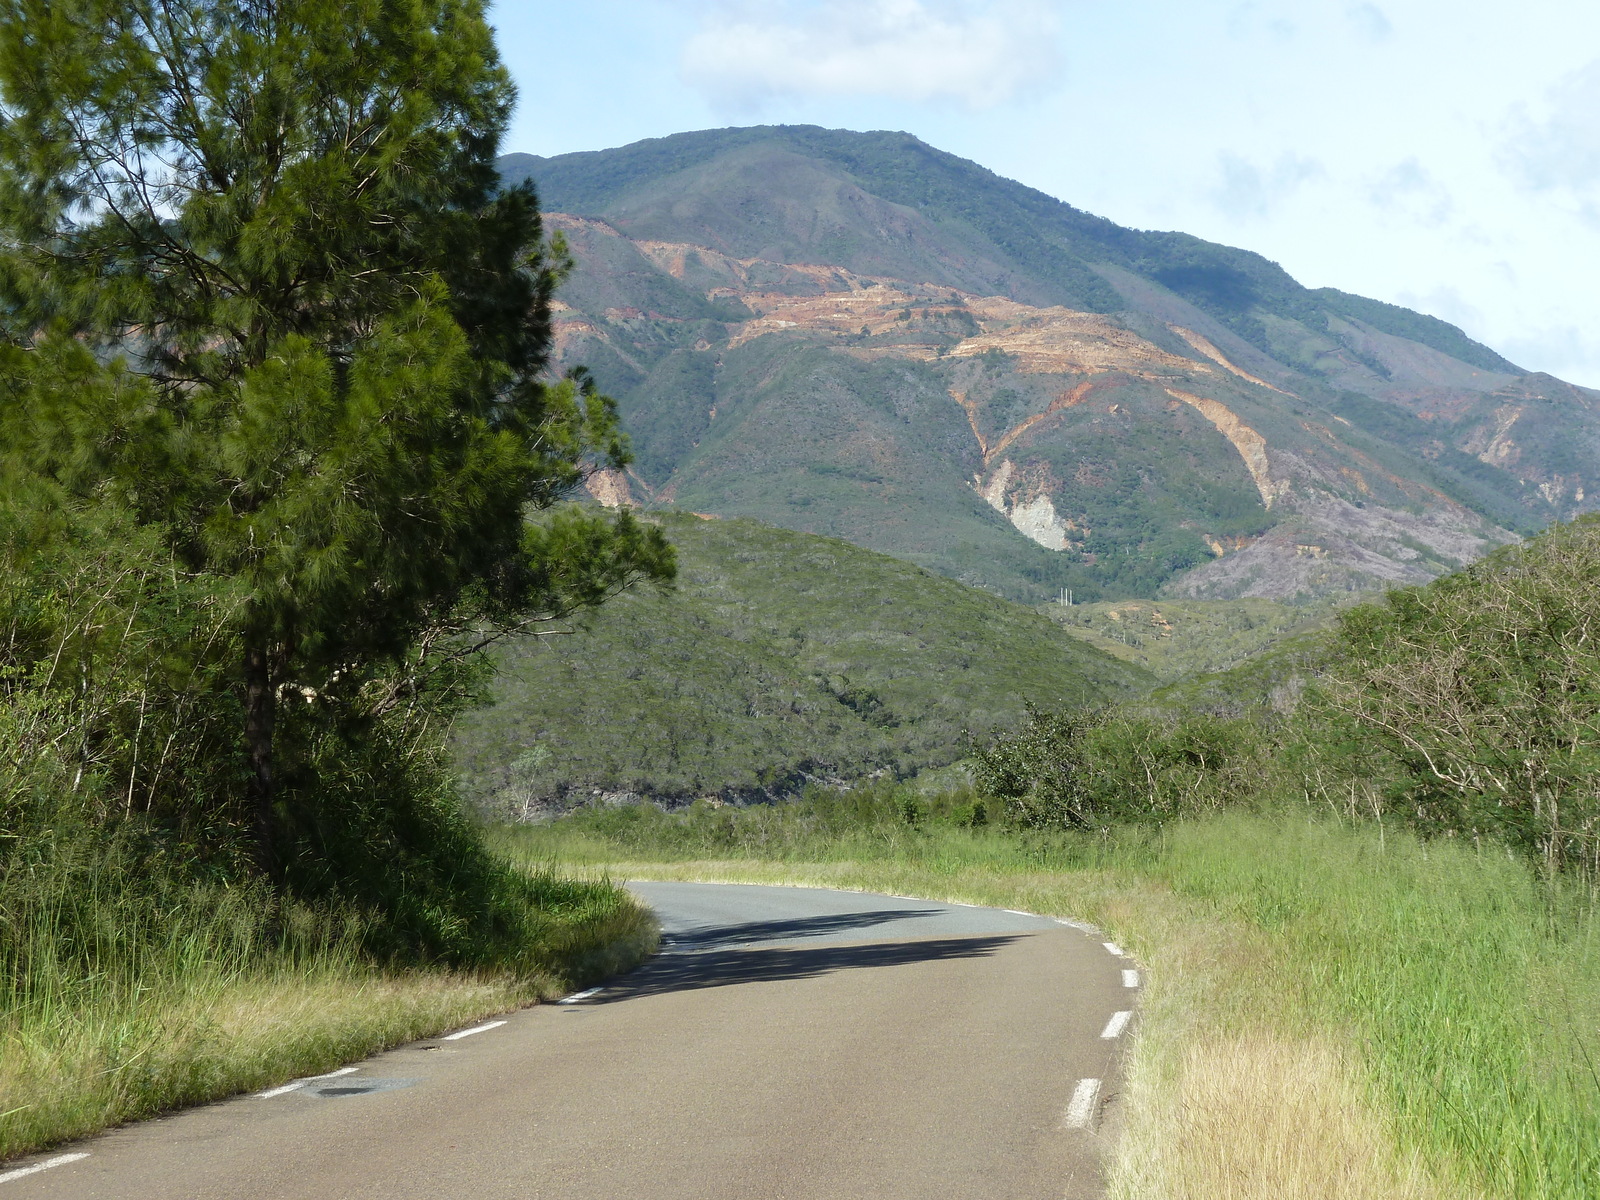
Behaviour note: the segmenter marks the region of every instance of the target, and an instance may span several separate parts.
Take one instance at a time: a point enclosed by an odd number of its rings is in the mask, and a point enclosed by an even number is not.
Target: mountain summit
[[[638,456],[630,474],[597,481],[600,498],[758,517],[782,526],[843,537],[1020,599],[1040,600],[1067,586],[1085,599],[1134,595],[1295,597],[1421,581],[1463,564],[1517,534],[1595,507],[1600,394],[1527,372],[1442,320],[1333,289],[1306,289],[1265,257],[1185,235],[1128,230],[904,135],[765,126],[689,133],[594,153],[500,159],[506,180],[534,179],[552,225],[566,233],[579,263],[556,313],[561,365],[583,362],[619,401]]]

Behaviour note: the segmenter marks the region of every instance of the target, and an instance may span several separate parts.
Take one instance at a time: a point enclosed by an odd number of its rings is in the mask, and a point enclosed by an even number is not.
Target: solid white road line
[[[331,1072],[302,1078],[281,1086],[259,1093],[256,1098],[270,1098],[296,1090],[312,1082],[341,1076],[356,1072],[360,1068],[352,1067],[347,1067]]]
[[[1022,915],[1029,916],[1036,915],[1021,910],[1003,909],[1003,911],[1013,915]]]
[[[604,990],[604,986],[595,986],[557,1001],[558,1004],[569,1004],[576,1003],[595,995]]]
[[[1132,1011],[1117,1011],[1109,1020],[1101,1035],[1102,1039],[1114,1039],[1122,1033],[1131,1019]]]
[[[505,1019],[489,1022],[445,1036],[439,1040],[457,1040],[494,1029],[506,1024]]]
[[[1086,1078],[1078,1081],[1071,1098],[1063,1122],[1066,1128],[1087,1128],[1090,1124],[1093,1116],[1095,1104],[1101,1084],[1099,1079]]]
[[[30,1166],[10,1170],[0,1174],[0,1184],[35,1174],[59,1166],[86,1159],[90,1155],[84,1151],[59,1155]]]
[[[1122,971],[1123,983],[1126,988],[1135,988],[1139,987],[1139,971],[1131,969],[1125,969]]]
[[[1106,950],[1114,956],[1121,957],[1125,957],[1125,953],[1120,946],[1112,942],[1104,942],[1103,944]]]

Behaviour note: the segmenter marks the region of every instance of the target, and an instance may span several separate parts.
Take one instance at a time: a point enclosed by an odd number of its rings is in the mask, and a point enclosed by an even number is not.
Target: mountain
[[[1264,257],[1181,234],[1128,230],[901,134],[767,127],[705,131],[547,159],[515,154],[500,160],[507,181],[531,180],[578,260],[556,313],[559,365],[584,363],[618,400],[638,456],[628,475],[597,481],[601,499],[757,517],[778,525],[846,538],[973,584],[1036,603],[1069,586],[1082,597],[1304,598],[1431,579],[1520,534],[1594,507],[1600,496],[1600,394],[1523,370],[1442,320],[1332,289],[1306,289]]]
[[[571,636],[520,639],[498,649],[494,706],[458,718],[453,752],[467,792],[482,809],[523,818],[603,796],[648,797],[671,805],[707,796],[728,800],[770,799],[794,793],[811,780],[840,783],[880,773],[904,777],[963,757],[966,733],[1020,724],[1026,700],[1045,707],[1103,703],[1143,693],[1156,677],[1084,644],[1042,614],[844,541],[770,527],[749,519],[702,519],[687,514],[657,513],[680,555],[679,583],[672,595],[628,594],[606,605]]]

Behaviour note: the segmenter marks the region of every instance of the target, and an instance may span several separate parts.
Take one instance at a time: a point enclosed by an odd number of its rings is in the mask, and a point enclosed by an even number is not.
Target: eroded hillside
[[[1066,586],[1092,596],[1307,597],[1427,580],[1526,530],[1596,505],[1600,396],[1517,368],[1438,320],[1327,289],[1309,292],[1259,257],[1179,236],[1124,231],[924,147],[909,165],[892,136],[744,130],[692,136],[540,164],[548,191],[582,203],[583,215],[553,214],[580,263],[556,313],[562,364],[585,363],[619,400],[638,455],[630,475],[596,480],[600,499],[736,514],[846,538],[1018,598],[1039,600]],[[957,197],[944,185],[960,173],[971,194]]]
[[[644,377],[635,395],[648,395],[666,373],[699,381],[700,393],[673,397],[695,436],[666,462],[657,452],[657,429],[628,412],[647,453],[629,480],[603,476],[593,488],[602,502],[676,502],[728,513],[750,510],[727,476],[745,474],[746,498],[777,455],[825,478],[830,464],[813,438],[773,447],[764,409],[799,402],[766,371],[754,397],[724,395],[746,356],[787,362],[804,349],[874,367],[914,365],[929,397],[903,414],[893,443],[916,441],[923,432],[949,448],[919,485],[969,492],[1034,544],[1093,574],[1106,557],[1153,561],[1169,590],[1193,596],[1290,596],[1425,579],[1477,556],[1507,535],[1429,483],[1396,472],[1341,436],[1340,420],[1315,418],[1299,397],[1237,365],[1203,334],[1183,326],[984,296],[929,283],[864,277],[842,268],[731,257],[710,248],[656,241],[634,243],[603,222],[556,216],[583,261],[633,264],[620,278],[642,293],[662,290],[659,276],[732,320],[617,304],[588,310],[569,300],[558,307],[557,333],[563,359],[593,363],[614,360]],[[890,489],[907,456],[854,413],[839,412],[836,431],[876,465],[878,478],[861,481],[869,494]],[[869,522],[848,535],[881,549],[902,549]],[[869,409],[879,398],[835,385],[834,404]],[[805,511],[818,501],[790,493],[788,523],[811,527]],[[966,445],[950,445],[951,417],[966,432]]]

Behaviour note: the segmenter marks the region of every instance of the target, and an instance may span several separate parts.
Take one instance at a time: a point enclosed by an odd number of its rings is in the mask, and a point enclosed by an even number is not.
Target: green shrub
[[[1008,822],[1027,828],[1083,829],[1165,820],[1258,800],[1280,775],[1277,732],[1272,720],[1262,715],[1226,718],[1204,713],[1124,707],[1054,713],[1030,708],[1028,724],[1015,734],[998,734],[972,750],[979,789],[999,802]]]
[[[1383,603],[1352,608],[1340,621],[1341,653],[1319,689],[1326,744],[1347,747],[1349,759],[1387,781],[1380,802],[1423,832],[1505,840],[1555,869],[1573,865],[1600,873],[1600,580],[1600,516],[1553,527],[1524,545],[1504,548],[1479,563],[1427,586],[1388,593]]]
[[[953,805],[951,816],[952,823],[961,828],[979,828],[989,823],[988,807],[982,799],[975,799],[969,802]]]
[[[902,820],[910,827],[916,828],[922,825],[927,817],[927,805],[921,798],[909,793],[902,793],[896,799],[896,806]]]
[[[1088,734],[1104,716],[1093,710],[1045,712],[1029,704],[1027,724],[1016,733],[995,735],[987,745],[974,746],[973,760],[979,789],[1000,801],[1008,821],[1029,828],[1088,828],[1100,823],[1101,814],[1095,812],[1085,747]]]

